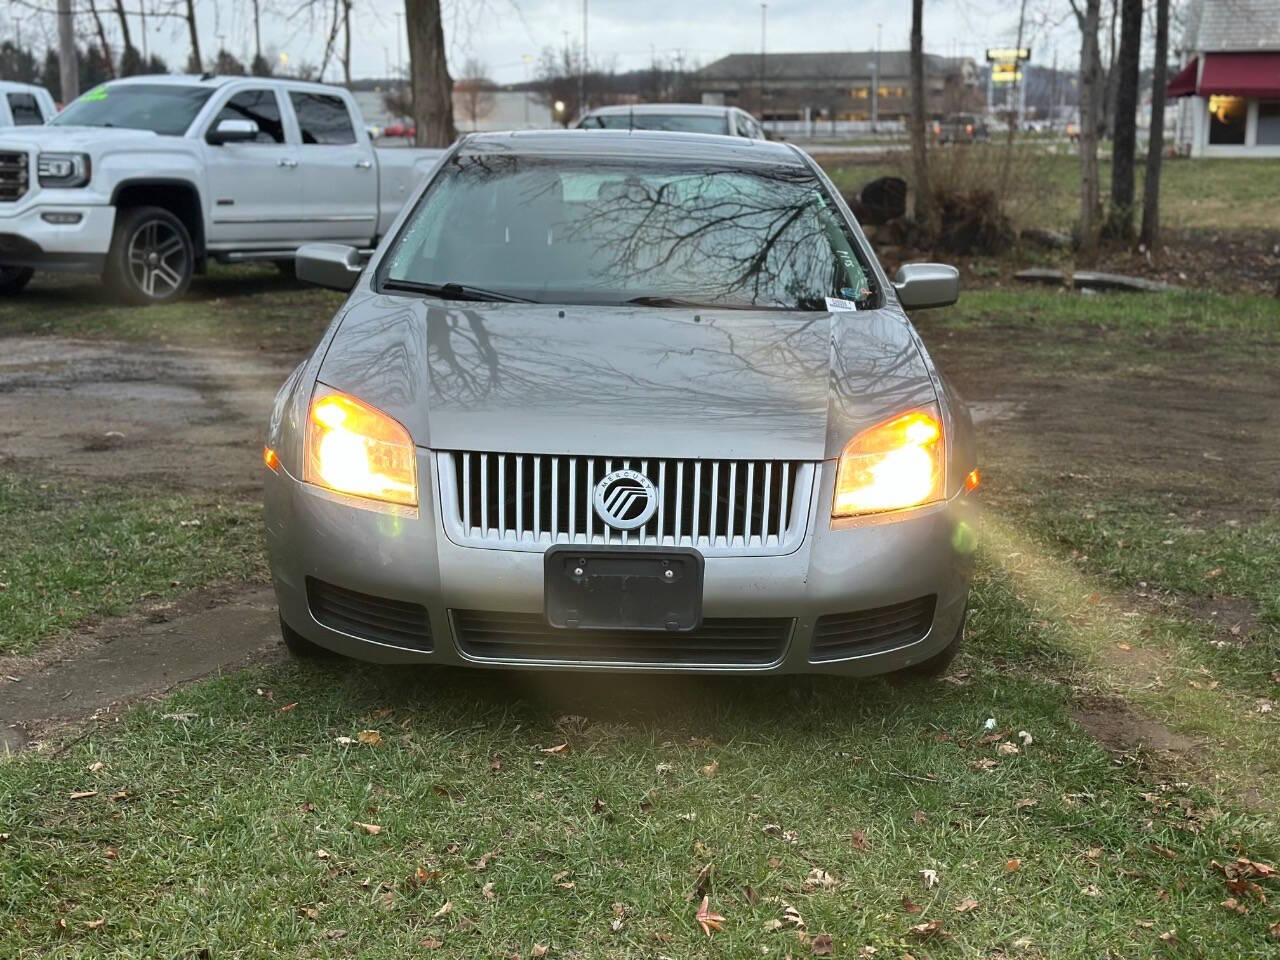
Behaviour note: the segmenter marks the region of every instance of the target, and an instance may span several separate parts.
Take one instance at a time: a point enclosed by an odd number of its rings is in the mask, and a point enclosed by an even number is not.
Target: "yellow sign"
[[[1011,62],[1001,62],[993,64],[992,71],[994,75],[1007,74],[1013,74],[1019,72],[1018,64]]]
[[[986,59],[990,62],[1010,61],[1012,62],[1030,60],[1030,48],[988,48],[986,52]]]
[[[994,73],[991,78],[992,83],[997,84],[1015,84],[1020,83],[1022,79],[1022,75],[1021,70],[1013,73]]]

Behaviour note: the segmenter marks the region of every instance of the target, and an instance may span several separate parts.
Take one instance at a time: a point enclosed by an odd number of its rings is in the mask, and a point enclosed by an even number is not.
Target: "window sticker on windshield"
[[[108,89],[104,86],[100,86],[88,92],[83,95],[82,99],[86,101],[100,101],[108,98]]]
[[[849,312],[856,311],[856,305],[853,301],[828,296],[824,298],[828,312]]]

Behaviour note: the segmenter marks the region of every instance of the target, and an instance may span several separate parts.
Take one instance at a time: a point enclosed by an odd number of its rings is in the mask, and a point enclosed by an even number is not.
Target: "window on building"
[[[270,90],[252,90],[239,93],[232,97],[219,113],[211,125],[211,129],[215,129],[222,120],[231,119],[251,120],[258,125],[258,134],[252,142],[269,144],[274,143],[283,143],[285,139],[279,108],[275,92]]]
[[[9,93],[8,100],[14,126],[31,125],[40,125],[44,123],[44,118],[35,97],[31,94],[23,93]]]
[[[1280,101],[1263,101],[1258,104],[1256,135],[1256,144],[1260,146],[1267,145],[1271,146],[1280,145]]]
[[[301,130],[302,142],[306,144],[349,144],[357,142],[347,108],[342,99],[336,96],[312,93],[290,91],[290,97]]]
[[[870,87],[854,87],[851,92],[851,96],[856,99],[868,99],[870,95]]]
[[[1210,123],[1209,134],[1209,144],[1214,145],[1244,145],[1246,137],[1248,103],[1244,98],[1214,95],[1210,97],[1209,104]]]

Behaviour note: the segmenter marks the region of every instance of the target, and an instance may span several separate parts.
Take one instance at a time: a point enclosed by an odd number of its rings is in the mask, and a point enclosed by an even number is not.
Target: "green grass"
[[[0,471],[0,650],[0,654],[30,652],[38,642],[84,619],[120,613],[144,596],[170,596],[218,581],[264,577],[259,504],[202,493],[179,494],[71,481],[42,481]]]
[[[1066,718],[1057,689],[1018,672],[993,669],[992,655],[1007,648],[1004,620],[984,616],[977,625],[967,684],[901,688],[883,683],[822,682],[799,703],[776,681],[594,679],[584,682],[350,666],[275,669],[207,682],[127,718],[118,735],[79,743],[57,758],[23,757],[0,766],[0,909],[5,955],[80,956],[419,956],[423,939],[443,940],[443,956],[528,956],[534,943],[550,945],[552,957],[807,955],[793,932],[765,929],[790,904],[803,915],[809,933],[833,936],[838,957],[870,944],[893,956],[986,956],[1001,951],[1048,957],[1150,957],[1162,932],[1176,928],[1185,955],[1264,957],[1272,950],[1266,929],[1275,911],[1251,900],[1246,917],[1217,906],[1227,893],[1210,860],[1279,858],[1280,842],[1270,822],[1220,809],[1204,791],[1176,786],[1132,763],[1120,767]],[[709,862],[711,907],[727,919],[709,941],[695,924],[697,874]],[[1022,729],[1035,739],[1014,757],[977,742],[990,716],[1015,744]],[[937,919],[954,939],[921,942],[908,927]],[[814,868],[833,875],[835,890],[805,893],[803,883]],[[334,742],[378,729],[379,746]],[[903,912],[903,895],[924,908],[920,915]],[[972,913],[954,911],[966,897],[980,904]],[[939,884],[928,889],[921,870],[936,870]]]

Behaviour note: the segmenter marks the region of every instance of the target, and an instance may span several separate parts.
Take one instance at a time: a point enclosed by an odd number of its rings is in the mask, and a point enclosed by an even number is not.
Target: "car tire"
[[[296,278],[296,261],[293,259],[277,259],[272,262],[282,277],[292,280]]]
[[[930,658],[908,667],[899,672],[895,676],[905,681],[929,679],[939,677],[948,669],[960,650],[967,617],[967,605],[955,635],[949,644]]]
[[[328,651],[307,639],[292,628],[280,616],[279,623],[283,643],[290,655],[299,659],[314,659],[327,656]]]
[[[32,278],[34,272],[32,268],[0,266],[0,295],[16,294],[22,290]]]
[[[157,207],[135,207],[119,211],[103,278],[112,292],[128,303],[143,305],[166,303],[181,297],[188,289],[195,268],[196,254],[190,234],[180,219],[167,210]]]

